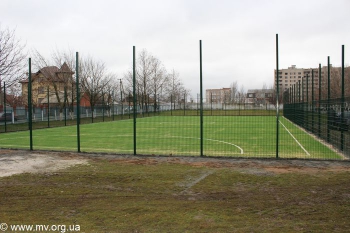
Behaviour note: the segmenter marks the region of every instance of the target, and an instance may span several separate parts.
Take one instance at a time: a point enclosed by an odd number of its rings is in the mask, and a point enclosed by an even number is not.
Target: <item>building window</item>
[[[38,94],[44,94],[45,92],[45,91],[44,87],[39,87],[38,90]]]

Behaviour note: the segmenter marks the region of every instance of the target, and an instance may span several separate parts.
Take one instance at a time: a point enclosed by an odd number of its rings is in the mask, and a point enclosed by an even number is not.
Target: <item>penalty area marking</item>
[[[309,157],[310,155],[310,154],[301,144],[294,136],[287,128],[280,120],[279,122],[291,136],[301,148]]]
[[[204,140],[217,142],[230,145],[235,147],[239,149],[240,150],[240,154],[244,154],[243,149],[237,145],[236,145],[232,143],[227,142],[213,139],[204,139]],[[200,140],[200,138],[190,137],[184,137],[176,136],[172,136],[170,137],[184,138],[195,139]]]

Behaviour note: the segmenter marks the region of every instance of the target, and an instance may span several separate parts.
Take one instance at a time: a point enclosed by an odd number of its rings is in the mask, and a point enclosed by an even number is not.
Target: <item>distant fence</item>
[[[32,120],[34,129],[41,128],[46,128],[71,125],[76,125],[77,113],[77,106],[71,107],[64,107],[60,109],[58,106],[32,107]],[[91,107],[80,106],[80,116],[83,124],[90,123],[110,121],[133,118],[133,106],[117,103],[111,106],[107,106],[99,104],[92,109]],[[223,103],[217,104],[203,103],[203,114],[207,116],[214,115],[243,115],[276,115],[276,106],[269,103],[263,105],[245,104],[233,104]],[[199,103],[182,103],[170,102],[168,103],[159,103],[155,109],[154,105],[144,106],[137,105],[135,109],[137,114],[136,117],[143,117],[159,115],[180,116],[200,116],[200,108]],[[0,133],[28,130],[29,116],[29,109],[25,106],[7,106],[4,113],[12,115],[6,121],[0,120]]]

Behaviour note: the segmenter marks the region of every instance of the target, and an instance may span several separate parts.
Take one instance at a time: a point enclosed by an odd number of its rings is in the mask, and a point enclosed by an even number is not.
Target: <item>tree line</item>
[[[76,95],[75,75],[76,63],[75,52],[68,50],[64,51],[60,50],[53,51],[49,57],[44,56],[37,50],[33,50],[29,52],[25,51],[26,45],[20,42],[15,35],[15,30],[11,30],[7,28],[3,30],[0,27],[0,85],[6,82],[7,92],[17,97],[12,99],[15,105],[21,103],[25,105],[26,101],[20,98],[21,94],[21,85],[18,83],[28,77],[28,57],[32,57],[32,65],[34,72],[40,71],[47,79],[42,81],[42,86],[50,86],[47,92],[54,97],[56,104],[62,113],[63,109],[68,105],[72,114],[74,104],[77,100]],[[137,105],[146,112],[151,104],[155,107],[162,102],[167,102],[180,103],[185,101],[184,96],[189,95],[190,91],[186,89],[181,79],[179,74],[175,69],[167,70],[161,60],[144,49],[138,53],[136,60],[136,82],[135,84]],[[133,84],[132,67],[124,73],[120,79],[116,73],[108,71],[105,62],[88,55],[84,55],[79,57],[79,77],[81,98],[87,99],[93,113],[95,106],[102,104],[106,106],[111,106],[116,103],[129,102],[132,97]],[[33,105],[37,107],[41,103],[36,103],[33,98]],[[57,68],[61,68],[59,75],[57,75]],[[4,88],[0,88],[1,93]]]

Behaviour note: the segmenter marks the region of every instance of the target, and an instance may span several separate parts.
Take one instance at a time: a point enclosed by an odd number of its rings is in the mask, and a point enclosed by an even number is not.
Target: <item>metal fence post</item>
[[[50,118],[49,120],[50,116],[50,102],[49,98],[50,94],[49,90],[49,86],[48,85],[47,92],[47,100],[48,104],[47,108],[48,122],[47,121],[48,125],[48,128],[50,128]]]
[[[295,123],[297,120],[297,116],[296,101],[296,84],[293,84],[293,118]]]
[[[184,117],[186,114],[186,93],[184,93]]]
[[[212,114],[212,109],[213,111],[212,106],[212,92],[210,92],[210,96],[211,110],[211,116]]]
[[[4,110],[5,122],[4,120],[5,134],[7,131],[7,122],[6,111],[7,113],[6,106],[6,84],[7,83],[3,82],[4,88]]]
[[[121,119],[123,119],[124,112],[123,105],[123,97],[122,84],[122,80],[120,79],[119,78],[120,82],[120,91],[121,105]]]
[[[90,99],[91,99],[90,105],[91,113],[91,122],[94,123],[94,109],[96,108],[94,94],[94,82],[92,79],[92,84],[91,95]]]
[[[301,84],[301,99],[304,104],[304,77],[302,77]]]
[[[301,103],[301,95],[300,91],[301,87],[301,83],[299,79],[298,81],[298,103]]]
[[[278,34],[276,34],[276,75],[277,79],[276,81],[277,85],[276,90],[277,88],[276,95],[276,158],[279,158],[279,57],[278,38]]]
[[[312,95],[312,106],[311,104],[312,108],[311,110],[312,112],[312,123],[311,121],[312,125],[311,132],[314,133],[314,71],[312,68],[312,91],[311,89]]]
[[[309,76],[307,72],[306,77],[306,104],[307,102],[306,107],[306,129],[309,129],[309,119],[308,121],[309,117]]]
[[[64,90],[64,116],[65,126],[67,126],[67,105],[66,107],[67,103],[67,87],[65,87]]]
[[[318,73],[319,79],[318,77],[319,85],[319,93],[318,106],[319,104],[318,109],[318,136],[321,137],[321,89],[322,91],[321,86],[322,88],[321,81],[321,64],[319,64],[319,69]]]
[[[302,124],[304,128],[305,126],[305,106],[304,91],[304,77],[302,77],[301,86],[301,90],[302,88],[301,92],[302,106],[301,105],[302,109]]]
[[[77,51],[76,54],[76,89],[77,95],[76,93],[77,104],[76,102],[77,110],[77,151],[80,152],[81,152],[80,145],[80,98],[79,81],[79,55]]]
[[[203,89],[202,82],[202,42],[200,39],[200,156],[203,156],[203,94],[202,87]]]
[[[32,126],[32,86],[31,69],[31,58],[29,58],[29,68],[28,85],[28,106],[29,114],[28,118],[29,122],[30,140],[30,149],[32,152],[33,148],[33,143]]]
[[[327,142],[330,142],[330,123],[331,125],[330,118],[331,111],[330,108],[330,56],[328,56],[327,59],[327,66],[328,70],[327,68],[328,78],[327,76],[328,80],[328,90],[327,107]]]
[[[345,124],[343,123],[344,121],[344,106],[345,98],[344,100],[345,94],[345,82],[344,78],[345,74],[344,62],[345,58],[344,55],[345,51],[345,47],[346,46],[342,45],[342,66],[341,71],[342,79],[341,84],[342,82],[341,95],[341,144],[341,149],[343,152],[344,148],[344,128]]]
[[[300,91],[301,85],[300,80],[298,80],[298,119],[299,125],[302,125],[302,114],[301,105],[302,107],[301,100],[301,95]]]
[[[290,95],[291,93],[290,100],[290,104],[291,102],[290,108],[290,112],[291,118],[293,121],[293,122],[295,121],[295,117],[294,104],[294,85],[291,86],[291,91]]]
[[[111,103],[112,111],[112,121],[113,121],[116,119],[114,118],[115,116],[114,117],[115,113],[114,109],[115,111],[114,106],[115,108],[114,101],[114,91],[113,89],[111,99],[112,105]],[[122,108],[121,114],[123,114],[123,105]]]
[[[102,113],[103,123],[105,120],[105,114],[104,116],[105,110],[104,95],[106,93],[102,92]]]
[[[130,100],[131,94],[129,90],[128,101],[128,111],[129,115],[128,113],[129,117],[130,120],[131,117],[131,110],[130,112],[131,106],[131,101]]]
[[[136,75],[135,52],[135,46],[133,46],[133,141],[134,145],[133,146],[134,150],[134,154],[135,156],[137,152],[136,149],[136,114]]]

